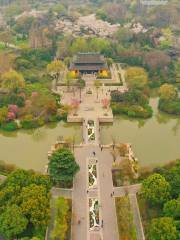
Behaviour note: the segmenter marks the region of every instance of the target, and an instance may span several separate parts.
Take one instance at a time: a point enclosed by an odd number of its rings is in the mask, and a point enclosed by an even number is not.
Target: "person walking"
[[[104,223],[102,219],[101,224],[102,229],[103,227],[103,225]]]

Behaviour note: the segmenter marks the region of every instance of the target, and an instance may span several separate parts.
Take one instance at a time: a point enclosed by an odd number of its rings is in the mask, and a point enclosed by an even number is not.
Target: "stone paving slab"
[[[71,199],[72,197],[72,192],[73,190],[72,189],[68,189],[58,188],[53,187],[51,190],[51,193],[54,198],[61,197],[68,198],[66,199]]]
[[[101,234],[99,233],[90,233],[90,240],[102,240]]]

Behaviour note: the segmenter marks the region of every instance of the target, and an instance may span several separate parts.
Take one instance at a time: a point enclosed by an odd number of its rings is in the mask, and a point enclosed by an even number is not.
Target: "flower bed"
[[[89,165],[88,168],[89,183],[89,188],[93,188],[97,187],[97,168],[95,164],[91,164],[93,165]]]
[[[89,218],[90,230],[94,231],[95,230],[99,230],[100,226],[99,215],[99,204],[98,199],[89,199]]]
[[[95,141],[95,125],[93,120],[88,120],[88,141],[91,141],[89,142],[94,141]]]

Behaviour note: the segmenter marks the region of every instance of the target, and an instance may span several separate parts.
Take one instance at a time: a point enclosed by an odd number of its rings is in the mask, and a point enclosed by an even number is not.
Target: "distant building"
[[[104,74],[109,71],[108,66],[106,60],[103,55],[102,55],[98,53],[78,53],[73,59],[70,66],[69,70],[75,75],[88,74]]]

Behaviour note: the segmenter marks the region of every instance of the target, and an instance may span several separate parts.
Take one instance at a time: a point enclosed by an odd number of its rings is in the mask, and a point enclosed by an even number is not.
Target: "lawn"
[[[0,42],[0,52],[4,50],[5,49],[5,45],[4,44]]]
[[[133,221],[133,215],[130,206],[129,198],[128,196],[125,196],[121,197],[115,198],[116,210],[118,226],[119,235],[119,239],[122,240],[126,239],[127,240],[136,240],[136,230]]]
[[[21,48],[25,48],[29,47],[29,40],[27,39],[16,39],[15,41],[15,45]]]
[[[57,200],[53,198],[51,201],[51,215],[50,222],[48,228],[47,239],[53,239],[51,235],[52,235],[52,232],[54,228],[55,218],[56,218],[57,210],[55,206],[56,201]],[[67,223],[68,227],[66,234],[66,236],[64,240],[68,240],[71,239],[71,227],[72,211],[72,201],[71,199],[67,199],[67,201],[69,208],[68,212],[66,216]],[[60,238],[58,239],[60,240]],[[56,240],[58,240],[57,238]]]

